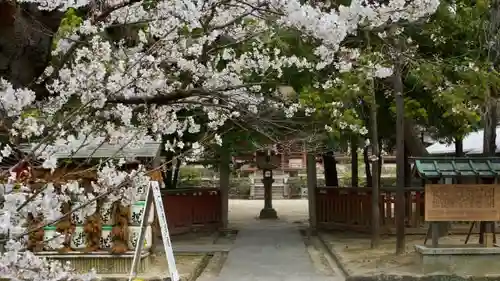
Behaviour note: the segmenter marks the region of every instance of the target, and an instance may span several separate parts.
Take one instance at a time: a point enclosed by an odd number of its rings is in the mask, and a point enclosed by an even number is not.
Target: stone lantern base
[[[260,219],[276,219],[278,218],[276,210],[273,208],[264,208],[260,211],[259,218]]]

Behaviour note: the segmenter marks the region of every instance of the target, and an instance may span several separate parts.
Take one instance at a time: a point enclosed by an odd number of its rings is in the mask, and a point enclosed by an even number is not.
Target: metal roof
[[[485,178],[500,177],[500,158],[496,157],[483,157],[445,158],[428,157],[424,158],[415,158],[414,173],[418,176],[424,178],[442,178],[465,177],[474,177]]]
[[[59,159],[63,159],[102,158],[153,158],[157,156],[159,151],[161,148],[161,142],[148,141],[138,146],[137,145],[131,146],[116,145],[107,143],[100,145],[93,144],[81,147],[75,152],[67,151],[54,153],[54,156]],[[22,152],[27,153],[31,153],[33,148],[37,144],[21,144],[19,147]],[[37,153],[42,152],[37,149]],[[40,149],[44,149],[42,145]]]
[[[483,153],[483,140],[484,130],[481,129],[475,132],[471,132],[465,136],[462,142],[463,146],[463,153],[470,155],[478,155]],[[427,147],[428,154],[440,155],[444,155],[455,154],[455,143],[442,143],[435,141],[433,144]],[[496,138],[496,153],[500,153],[500,138]],[[500,126],[496,128],[496,134],[500,136]]]

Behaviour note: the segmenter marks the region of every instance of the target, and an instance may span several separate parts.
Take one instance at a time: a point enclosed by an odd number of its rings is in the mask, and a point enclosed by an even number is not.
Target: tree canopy
[[[228,126],[238,124],[264,134],[270,131],[298,131],[302,123],[293,123],[293,117],[319,120],[320,128],[328,131],[349,130],[355,133],[366,133],[358,109],[362,103],[363,75],[370,73],[383,77],[389,75],[390,67],[383,62],[371,61],[370,54],[363,54],[353,42],[361,30],[383,30],[397,23],[412,23],[433,14],[439,6],[439,0],[389,1],[384,2],[353,0],[343,6],[293,0],[248,1],[232,0],[217,1],[139,0],[110,1],[22,0],[0,3],[2,17],[0,29],[0,97],[3,139],[1,156],[9,157],[13,146],[23,142],[33,142],[33,153],[23,156],[17,163],[41,161],[43,168],[55,170],[58,164],[58,152],[72,153],[84,146],[114,143],[124,146],[140,145],[146,141],[162,141],[167,151],[183,151],[191,156],[201,155],[208,145],[219,143]],[[90,280],[93,276],[72,275],[69,268],[40,261],[19,241],[32,230],[25,226],[32,216],[39,218],[42,225],[49,225],[63,217],[63,204],[69,202],[68,194],[59,194],[53,184],[49,183],[36,194],[17,194],[5,197],[2,218],[3,231],[8,234],[8,249],[11,253],[0,257],[3,277],[30,281],[35,274],[39,280]],[[112,157],[95,166],[97,176],[92,192],[83,194],[69,179],[61,188],[81,199],[77,207],[89,215],[96,211],[95,201],[106,196],[127,205],[135,201],[138,190],[148,183],[145,167],[128,172],[118,168],[124,163]],[[284,95],[278,90],[280,86],[292,86],[300,98]],[[8,184],[29,185],[6,170]],[[310,107],[320,108],[320,114],[312,116]],[[65,181],[65,175],[60,175],[59,181]],[[289,119],[285,127],[279,123]],[[360,71],[364,67],[370,71]]]

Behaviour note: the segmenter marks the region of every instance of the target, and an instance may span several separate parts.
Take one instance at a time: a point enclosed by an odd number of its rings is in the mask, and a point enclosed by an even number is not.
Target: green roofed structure
[[[414,166],[412,172],[413,175],[429,182],[436,184],[440,182],[444,184],[461,183],[472,182],[486,184],[491,184],[500,179],[500,157],[415,157],[414,160]],[[437,247],[439,237],[444,236],[448,234],[449,223],[437,222],[433,222],[429,227],[424,243],[425,245],[432,232],[433,247]],[[485,222],[481,222],[480,233],[480,245],[484,242],[484,235],[486,231]],[[473,222],[470,227],[468,233],[465,243],[467,244],[476,222]]]
[[[459,158],[447,157],[424,157],[420,158],[414,158],[415,162],[413,169],[413,174],[416,176],[426,180],[432,180],[446,178],[461,178],[465,177],[488,178],[495,178],[500,177],[500,157],[463,157]]]

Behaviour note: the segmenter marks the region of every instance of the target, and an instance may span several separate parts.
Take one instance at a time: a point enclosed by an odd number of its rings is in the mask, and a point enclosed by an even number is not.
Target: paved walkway
[[[254,220],[254,222],[246,225],[240,229],[235,242],[221,271],[217,281],[311,281],[336,280],[331,276],[327,276],[323,275],[317,271],[312,263],[301,236],[297,225],[285,222],[260,221]]]

